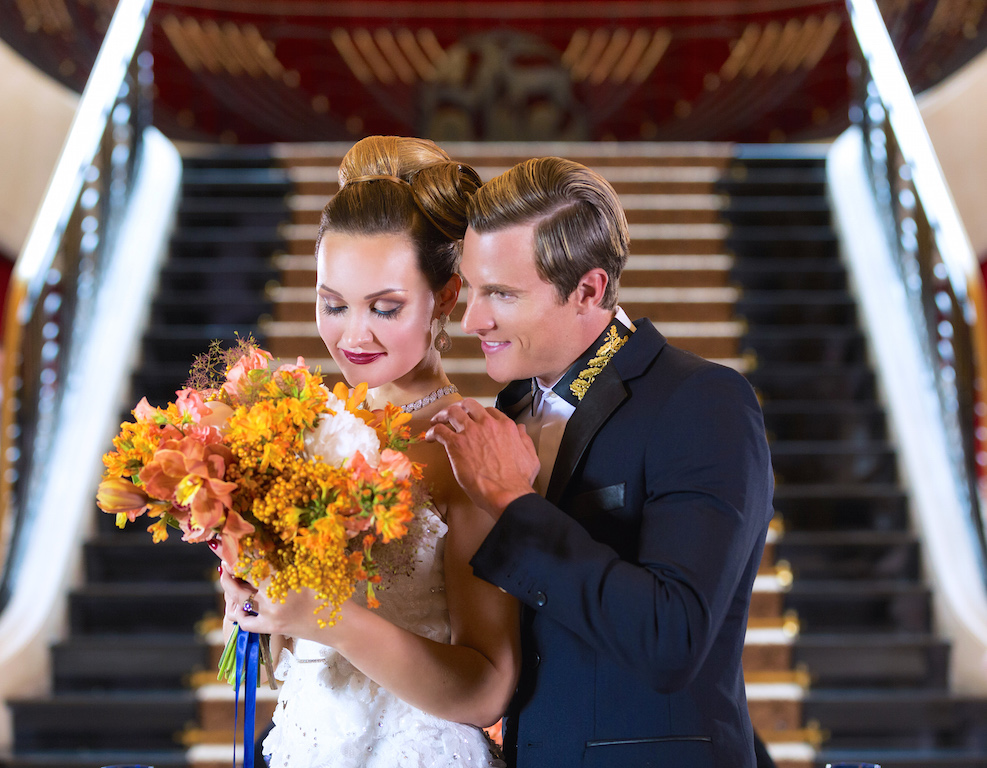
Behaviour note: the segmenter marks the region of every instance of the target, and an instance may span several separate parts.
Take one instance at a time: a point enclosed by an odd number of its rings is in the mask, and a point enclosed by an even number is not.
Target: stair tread
[[[899,484],[889,483],[824,484],[802,484],[776,487],[775,496],[811,496],[823,498],[851,495],[856,497],[865,498],[900,497],[906,494]]]
[[[917,541],[917,536],[909,530],[888,530],[852,529],[835,531],[785,531],[779,540],[779,544],[790,546],[838,546],[872,544],[892,544],[913,543]]]
[[[161,582],[150,581],[142,582],[131,582],[126,583],[112,582],[82,585],[72,591],[72,595],[87,597],[110,597],[151,594],[161,594],[164,588]],[[183,594],[192,596],[215,593],[215,585],[210,582],[170,582],[168,588],[169,593]]]
[[[793,644],[802,647],[813,646],[823,648],[859,647],[878,648],[886,648],[916,646],[950,646],[949,641],[929,633],[876,632],[870,633],[833,633],[822,632],[798,635]]]
[[[43,749],[19,751],[0,764],[12,768],[30,768],[34,766],[41,768],[94,768],[94,766],[125,765],[152,765],[156,768],[184,768],[187,764],[185,748],[169,750],[159,749],[136,750],[88,749],[82,748],[60,749],[47,747]]]

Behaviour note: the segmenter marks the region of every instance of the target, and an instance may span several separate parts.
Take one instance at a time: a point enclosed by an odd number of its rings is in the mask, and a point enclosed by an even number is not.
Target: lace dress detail
[[[296,639],[294,653],[283,650],[275,677],[283,681],[274,715],[274,728],[265,740],[263,750],[273,768],[441,768],[459,766],[505,767],[505,763],[493,756],[489,740],[480,729],[434,717],[406,703],[365,676],[331,647]],[[386,547],[380,562],[383,581],[376,593],[381,604],[378,612],[393,623],[432,640],[449,643],[450,630],[443,575],[443,547],[447,527],[429,504],[420,508],[399,547]]]

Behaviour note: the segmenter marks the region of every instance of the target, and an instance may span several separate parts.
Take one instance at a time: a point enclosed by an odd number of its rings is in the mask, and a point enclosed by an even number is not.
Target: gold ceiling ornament
[[[583,28],[575,31],[562,55],[562,63],[569,71],[574,82],[588,82],[594,85],[610,82],[621,84],[627,82],[640,83],[646,80],[655,68],[668,48],[672,38],[671,32],[664,28],[655,30],[639,28],[632,32],[625,28],[610,29],[598,28],[591,32]]]
[[[211,19],[202,22],[190,17],[180,20],[174,15],[168,15],[161,21],[161,26],[174,49],[190,71],[199,72],[204,70],[214,74],[227,74],[235,76],[246,74],[256,79],[265,76],[275,79],[283,78],[286,72],[285,68],[276,57],[273,43],[266,41],[254,25],[239,25],[228,21],[221,25]]]
[[[358,28],[351,31],[344,28],[337,28],[332,31],[330,37],[336,49],[356,79],[365,84],[379,83],[388,86],[398,81],[408,86],[420,81],[434,81],[449,57],[431,30],[422,29],[415,33],[405,27],[395,31],[382,27],[372,31],[365,28]]]
[[[730,55],[720,68],[719,77],[724,81],[730,81],[741,75],[750,78],[760,75],[772,75],[778,72],[789,73],[801,68],[809,70],[815,67],[826,53],[842,23],[841,17],[834,13],[821,18],[812,14],[804,20],[790,19],[783,25],[774,21],[762,26],[755,23],[748,24],[739,38],[732,43]]]
[[[61,34],[73,32],[73,21],[64,0],[17,0],[17,6],[24,21],[25,29],[30,32],[43,31],[48,34]]]

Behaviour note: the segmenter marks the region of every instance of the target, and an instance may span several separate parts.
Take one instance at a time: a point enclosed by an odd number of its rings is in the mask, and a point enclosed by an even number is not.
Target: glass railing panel
[[[58,423],[62,395],[75,367],[78,345],[73,342],[85,338],[98,287],[130,194],[144,129],[149,126],[152,78],[147,20],[152,0],[121,0],[108,30],[45,195],[10,279],[4,330],[3,400],[0,430],[0,610],[14,587],[21,541],[29,534],[36,511],[33,501],[47,480],[47,458]]]
[[[914,98],[874,0],[848,0],[853,33],[851,70],[856,92],[850,116],[862,132],[868,177],[903,287],[936,394],[948,440],[951,467],[957,492],[968,510],[970,526],[979,545],[982,571],[987,575],[987,544],[983,477],[985,453],[977,431],[987,412],[984,383],[987,378],[987,319],[984,315],[984,285],[979,265],[948,188]]]

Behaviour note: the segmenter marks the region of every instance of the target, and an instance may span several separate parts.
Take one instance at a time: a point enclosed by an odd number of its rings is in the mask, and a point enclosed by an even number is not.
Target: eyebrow
[[[481,290],[486,293],[499,292],[506,293],[519,294],[523,292],[518,288],[505,284],[485,284],[480,286]]]
[[[371,300],[388,294],[395,293],[403,294],[408,292],[404,289],[394,288],[389,288],[366,295],[363,300]],[[342,295],[325,285],[320,283],[318,286],[319,291],[331,294],[339,298],[343,298]]]

